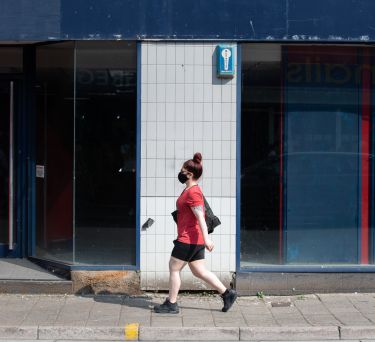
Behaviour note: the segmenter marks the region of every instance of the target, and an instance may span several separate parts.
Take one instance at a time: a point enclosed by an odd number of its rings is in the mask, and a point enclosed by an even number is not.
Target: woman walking
[[[214,249],[214,244],[209,237],[205,218],[203,194],[197,183],[202,174],[203,170],[201,162],[202,158],[201,153],[195,153],[193,159],[185,161],[178,175],[178,180],[186,186],[177,201],[177,208],[178,212],[177,223],[178,236],[174,243],[174,247],[172,251],[169,263],[169,269],[170,273],[169,282],[169,295],[163,304],[154,307],[154,311],[158,313],[179,313],[179,308],[177,302],[177,298],[181,283],[180,273],[184,267],[188,264],[193,275],[203,280],[215,289],[220,293],[224,303],[222,310],[224,312],[228,311],[233,304],[237,297],[236,291],[226,288],[216,275],[206,269],[205,264],[205,248],[210,252]]]

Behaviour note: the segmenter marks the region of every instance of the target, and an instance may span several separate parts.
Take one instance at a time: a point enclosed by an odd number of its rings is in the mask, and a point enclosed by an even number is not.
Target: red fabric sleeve
[[[203,198],[203,194],[198,190],[194,190],[188,192],[186,200],[186,204],[190,207],[203,206],[204,204]]]

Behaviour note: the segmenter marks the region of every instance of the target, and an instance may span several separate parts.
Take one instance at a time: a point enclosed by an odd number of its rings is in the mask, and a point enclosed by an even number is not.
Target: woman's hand
[[[207,250],[211,252],[212,251],[214,247],[214,242],[213,244],[212,240],[209,239],[205,241],[205,246]]]

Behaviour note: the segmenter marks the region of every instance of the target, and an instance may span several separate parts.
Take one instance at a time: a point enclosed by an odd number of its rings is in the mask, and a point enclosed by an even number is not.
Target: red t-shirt
[[[192,244],[204,244],[203,234],[202,233],[199,225],[198,220],[191,209],[193,207],[200,206],[204,209],[204,204],[203,195],[201,190],[199,186],[195,185],[188,189],[183,191],[180,196],[177,200],[177,205],[178,213],[177,224],[178,236],[177,240],[183,243]]]

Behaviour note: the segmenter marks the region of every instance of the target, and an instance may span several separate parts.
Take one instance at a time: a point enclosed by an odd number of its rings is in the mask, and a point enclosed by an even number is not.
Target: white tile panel
[[[174,65],[176,62],[176,47],[175,43],[168,43],[166,46],[166,64],[169,65]]]
[[[156,183],[156,196],[165,196],[166,194],[166,179],[164,178],[157,178]]]
[[[171,64],[170,65],[166,65],[166,83],[170,84],[174,84],[176,81],[176,69],[175,65]]]
[[[222,88],[221,84],[214,84],[213,87],[213,102],[220,103],[222,102]]]
[[[165,165],[166,151],[166,142],[162,140],[158,140],[156,143],[156,156],[159,160],[161,162]],[[166,170],[162,171],[165,172],[165,171]]]
[[[183,43],[176,43],[176,64],[180,64],[181,65],[185,64],[185,48]]]
[[[166,121],[174,121],[175,113],[175,106],[176,104],[172,102],[167,102],[166,105]],[[167,87],[168,88],[168,84]],[[168,91],[168,89],[166,90]]]
[[[165,196],[161,197],[156,198],[156,202],[155,211],[154,215],[157,215],[158,218],[158,222],[166,213],[166,203]],[[163,220],[163,224],[165,227],[165,220]]]
[[[148,52],[147,50],[148,56],[148,64],[156,64],[156,44],[154,43],[148,43]]]
[[[147,83],[151,84],[155,84],[157,80],[157,72],[156,65],[154,64],[152,65],[148,65],[147,70]]]
[[[142,73],[143,71],[144,66],[147,66],[148,62],[148,45],[149,44],[145,43],[143,45],[142,43],[141,55]]]
[[[185,56],[184,61],[185,59],[185,65],[194,65],[194,44],[192,43],[185,43],[185,50],[184,54]]]
[[[185,69],[183,65],[177,64],[175,67],[176,79],[176,83],[178,84],[185,83]]]
[[[202,65],[194,65],[194,83],[197,84],[203,84],[204,82],[204,66]],[[203,60],[202,58],[202,62],[203,64]]]
[[[193,96],[194,94],[194,102],[203,102],[204,100],[204,96],[203,92],[204,90],[203,83],[196,83],[198,84],[194,84],[193,91],[194,91]]]
[[[192,117],[193,119],[194,113],[194,103],[192,102],[186,102],[182,104],[181,104],[184,108],[184,116],[182,120],[180,120],[184,122],[184,124],[192,124],[193,122]]]
[[[156,221],[150,229],[141,232],[141,283],[144,288],[157,289],[168,284],[168,262],[176,234],[176,226],[170,214],[175,208],[175,202],[184,187],[176,178],[183,162],[193,157],[194,152],[199,151],[203,154],[204,173],[201,182],[202,188],[214,211],[221,219],[223,223],[212,236],[216,246],[212,254],[207,252],[206,261],[207,267],[226,279],[230,278],[229,271],[234,271],[235,250],[232,245],[235,240],[235,209],[232,205],[235,201],[235,151],[235,128],[236,115],[235,80],[221,80],[216,77],[216,60],[214,54],[216,43],[151,42],[142,44],[142,80],[141,87],[142,99],[141,110],[142,116],[141,131],[141,205],[142,219],[152,218]],[[187,268],[183,273],[183,278],[190,284],[201,284],[198,280],[194,279]],[[230,208],[223,208],[228,204]]]
[[[184,65],[184,83],[187,84],[194,84],[194,66],[192,65],[186,65],[188,64]]]
[[[157,141],[164,141],[166,138],[166,125],[165,121],[158,121],[157,124]],[[156,144],[154,142],[155,147],[155,151],[156,149]]]
[[[164,45],[166,44],[156,44],[157,46],[157,64],[159,68],[161,65],[165,65],[166,63],[167,47]]]
[[[156,97],[156,101],[159,103],[165,103],[166,99],[166,84],[164,83],[159,83],[161,84],[157,84]]]
[[[174,103],[176,98],[176,85],[174,84],[166,84],[166,102],[169,103]]]
[[[183,102],[189,102],[193,103],[194,101],[194,95],[195,87],[198,85],[187,83],[185,85],[184,93]]]
[[[203,121],[205,121],[212,122],[213,118],[213,105],[211,100],[209,103],[204,103],[204,108]],[[212,93],[212,88],[211,90],[211,95]],[[211,97],[212,99],[212,94]]]
[[[204,45],[196,45],[194,49],[194,65],[195,67],[199,66],[203,66],[204,62]],[[197,82],[196,80],[195,82]]]
[[[204,108],[204,104],[202,102],[198,102],[194,101],[193,108],[194,106],[194,120],[195,122],[200,121],[204,121],[203,118]]]
[[[155,178],[146,178],[146,182],[147,196],[154,196],[156,195],[156,191]]]
[[[174,141],[175,139],[175,123],[173,122],[166,122],[166,140],[169,141]]]

